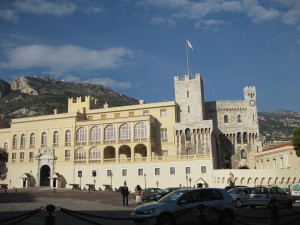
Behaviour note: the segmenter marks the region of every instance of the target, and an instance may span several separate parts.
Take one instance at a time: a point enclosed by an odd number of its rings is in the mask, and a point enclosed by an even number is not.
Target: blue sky
[[[174,99],[173,75],[183,76],[187,72],[186,57],[186,37],[194,48],[189,50],[189,66],[192,74],[201,73],[204,83],[205,101],[244,99],[242,89],[246,86],[256,86],[258,112],[283,109],[300,112],[299,88],[300,82],[300,1],[296,0],[138,0],[51,0],[0,0],[0,79],[10,82],[16,77],[23,75],[38,76],[50,76],[56,80],[96,83],[105,85],[125,95],[150,102],[156,102]]]

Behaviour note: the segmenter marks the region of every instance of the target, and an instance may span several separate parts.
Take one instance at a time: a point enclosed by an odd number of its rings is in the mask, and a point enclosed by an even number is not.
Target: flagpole
[[[186,47],[186,58],[187,62],[186,60],[187,66],[187,75],[190,76],[189,65],[188,54],[188,50],[187,37],[186,39],[186,45],[185,43]]]

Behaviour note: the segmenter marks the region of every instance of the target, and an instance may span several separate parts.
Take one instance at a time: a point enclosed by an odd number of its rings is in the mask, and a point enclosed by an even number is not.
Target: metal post
[[[146,189],[146,174],[144,174],[145,186]]]
[[[53,205],[51,204],[46,206],[46,210],[48,213],[49,214],[45,215],[45,225],[55,225],[55,215],[53,215],[53,211],[54,211],[56,207]]]

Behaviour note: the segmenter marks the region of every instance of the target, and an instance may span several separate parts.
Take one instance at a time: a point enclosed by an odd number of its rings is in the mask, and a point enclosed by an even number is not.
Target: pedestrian
[[[124,182],[124,186],[122,186],[121,191],[123,202],[123,206],[128,205],[128,198],[129,192],[126,181]]]
[[[141,193],[142,189],[140,186],[141,185],[137,185],[135,189],[136,200],[136,204],[139,205],[143,204],[142,203]]]

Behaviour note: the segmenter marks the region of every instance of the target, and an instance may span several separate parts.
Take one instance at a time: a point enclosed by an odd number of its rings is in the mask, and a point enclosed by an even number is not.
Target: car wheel
[[[169,215],[162,215],[158,218],[157,225],[175,225],[173,218]]]
[[[232,211],[226,210],[222,212],[220,218],[220,224],[225,225],[232,225],[234,221],[234,213]]]
[[[235,204],[237,208],[241,208],[242,207],[242,203],[240,199],[237,199],[235,203]]]

